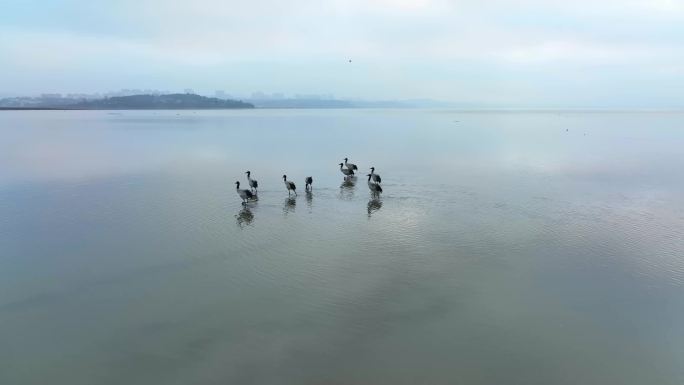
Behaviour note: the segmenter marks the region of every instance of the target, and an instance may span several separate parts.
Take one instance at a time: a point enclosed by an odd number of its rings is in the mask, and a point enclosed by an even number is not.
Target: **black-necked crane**
[[[367,174],[368,178],[368,186],[371,192],[375,195],[376,195],[383,192],[382,188],[379,184],[374,182],[371,180],[372,174]]]
[[[381,183],[381,178],[379,174],[375,174],[375,167],[371,167],[370,170],[371,170],[372,180],[376,183]]]
[[[241,182],[237,181],[235,182],[236,186],[236,191],[237,193],[243,201],[242,203],[244,204],[248,201],[247,200],[255,198],[255,196],[250,190],[244,189],[240,189],[240,183]]]
[[[283,175],[283,177],[284,183],[288,191],[288,194],[289,196],[291,191],[295,193],[295,195],[297,195],[296,191],[296,187],[294,183],[295,182],[289,181],[287,180],[287,176],[285,175]]]
[[[352,176],[354,175],[354,171],[348,168],[343,168],[343,163],[341,163],[339,164],[340,168],[340,171],[346,176]]]
[[[251,178],[251,171],[246,171],[249,186],[252,189],[256,192],[258,187],[258,182],[255,180]]]
[[[344,163],[345,167],[346,167],[351,170],[354,171],[358,170],[358,168],[355,164],[349,163],[348,162],[348,158],[344,158]]]
[[[310,175],[309,177],[306,177],[305,182],[305,190],[313,189],[312,188],[313,179]]]

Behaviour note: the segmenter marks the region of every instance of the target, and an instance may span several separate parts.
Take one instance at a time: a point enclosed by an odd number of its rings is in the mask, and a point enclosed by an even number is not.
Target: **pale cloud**
[[[66,76],[74,91],[96,91],[117,83],[124,87],[137,87],[141,80],[149,86],[165,89],[191,87],[208,90],[227,86],[238,94],[257,90],[290,92],[327,92],[342,95],[373,98],[431,97],[454,100],[497,101],[501,95],[528,95],[530,105],[554,96],[546,95],[545,84],[574,83],[573,75],[589,77],[598,94],[616,81],[618,71],[627,83],[635,78],[654,78],[652,84],[641,82],[643,101],[669,99],[661,92],[663,84],[684,86],[679,70],[684,64],[684,0],[607,0],[603,1],[519,0],[370,0],[292,1],[260,0],[245,2],[218,0],[186,1],[150,0],[124,0],[102,4],[80,0],[68,1],[46,0],[40,8],[28,8],[17,0],[11,0],[0,17],[0,80],[5,92],[32,92],[42,87],[53,90],[67,83],[49,79],[57,72]]]
[[[684,3],[680,0],[647,0],[643,1],[639,1],[636,5],[638,8],[642,8],[645,10],[649,10],[659,12],[664,12],[670,14],[674,13],[673,16],[677,16],[678,13],[680,17],[684,11]]]
[[[501,52],[501,58],[514,63],[523,64],[540,64],[552,62],[564,62],[564,63],[580,61],[589,64],[601,65],[601,64],[621,62],[636,59],[651,49],[647,47],[639,47],[631,45],[624,45],[624,46],[567,40],[549,40],[534,44],[512,48]]]

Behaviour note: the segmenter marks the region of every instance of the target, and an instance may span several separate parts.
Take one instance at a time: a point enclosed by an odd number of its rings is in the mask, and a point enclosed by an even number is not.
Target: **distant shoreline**
[[[60,108],[40,107],[0,107],[0,111],[11,111],[32,110],[67,110],[67,108]]]
[[[185,110],[198,109],[246,109],[255,108],[253,104],[235,100],[212,98],[194,94],[177,94],[155,95],[144,94],[142,95],[133,95],[90,100],[62,100],[62,98],[54,98],[49,100],[41,99],[6,99],[0,100],[0,106],[5,109],[60,110],[170,110],[181,109]]]
[[[508,113],[512,114],[521,113],[554,114],[560,114],[595,113],[599,114],[624,113],[669,113],[680,114],[684,113],[684,109],[510,109],[502,108],[480,109],[447,108],[399,107],[251,107],[241,108],[237,107],[223,108],[209,108],[205,107],[191,108],[82,108],[75,107],[73,108],[65,107],[0,107],[0,112],[5,111],[210,111],[251,110],[364,110],[368,109],[373,110],[391,109],[400,110],[431,110],[455,112],[464,114],[479,113]]]
[[[66,107],[0,107],[0,111],[38,111],[42,110],[55,111],[123,111],[127,110],[131,111],[136,110],[148,110],[152,111],[165,110],[171,111],[182,110],[251,110],[256,108],[250,107],[246,107],[242,108],[238,107],[220,108],[208,108],[204,107],[192,108],[120,108],[80,108],[76,107],[72,108]]]

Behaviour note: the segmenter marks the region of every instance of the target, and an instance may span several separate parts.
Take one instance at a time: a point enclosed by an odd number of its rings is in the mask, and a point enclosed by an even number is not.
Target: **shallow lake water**
[[[443,110],[252,110],[248,111],[0,111],[0,384],[300,384],[684,384],[684,113],[470,112]],[[242,206],[234,181],[246,188],[246,170],[259,182],[259,200]],[[365,176],[372,165],[382,177],[384,193],[377,199],[370,195]],[[344,181],[338,165],[345,156],[360,167],[358,178]],[[297,196],[288,197],[281,175],[297,183]],[[312,193],[304,193],[304,177],[314,176]]]

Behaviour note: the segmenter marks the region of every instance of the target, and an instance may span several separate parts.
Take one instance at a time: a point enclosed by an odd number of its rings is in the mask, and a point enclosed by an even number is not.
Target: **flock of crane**
[[[247,178],[250,189],[240,189],[240,181],[235,181],[237,195],[243,200],[242,204],[246,204],[249,200],[258,200],[258,184],[257,180],[251,178],[251,171],[246,171]],[[376,196],[383,192],[382,188],[380,184],[382,180],[379,174],[375,174],[375,167],[370,167],[371,173],[367,174],[368,180],[368,186],[372,194]],[[348,158],[344,158],[344,163],[339,164],[341,173],[347,178],[353,177],[358,168],[355,164],[348,162]],[[296,195],[296,186],[294,182],[288,180],[286,175],[283,175],[283,180],[289,196],[293,193]],[[311,191],[312,189],[313,178],[310,176],[305,178],[305,191]]]

